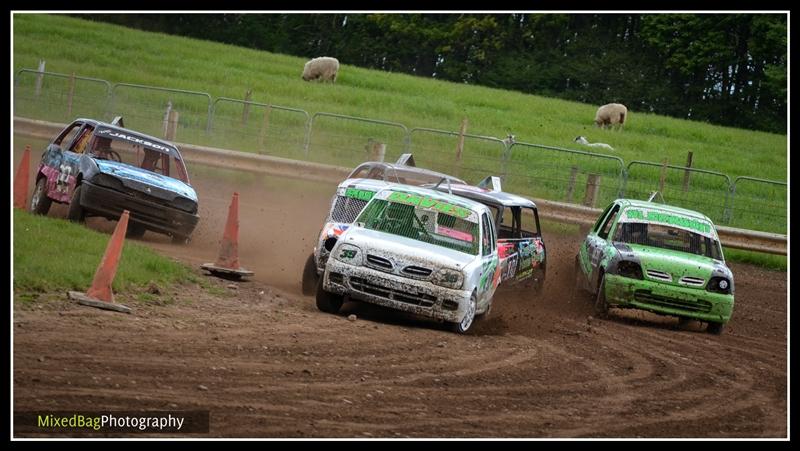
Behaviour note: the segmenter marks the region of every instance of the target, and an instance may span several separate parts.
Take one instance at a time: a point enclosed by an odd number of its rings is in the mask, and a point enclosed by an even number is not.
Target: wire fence
[[[110,121],[114,116],[123,116],[126,124],[142,132],[176,141],[349,167],[367,160],[395,161],[402,153],[412,152],[418,165],[455,176],[474,184],[489,175],[501,176],[505,190],[527,196],[602,208],[618,197],[645,198],[653,191],[660,190],[667,203],[703,212],[718,224],[786,234],[788,183],[743,176],[732,181],[728,175],[713,171],[642,161],[625,162],[616,156],[530,143],[515,142],[511,136],[504,139],[422,127],[410,128],[398,122],[323,112],[310,114],[302,109],[223,97],[214,98],[208,93],[161,87],[121,83],[67,74],[22,69],[16,73],[13,96],[15,116],[58,122],[69,122],[80,116]],[[172,111],[177,118],[177,129],[169,133],[168,120]]]
[[[787,202],[788,186],[786,182],[776,181],[744,176],[740,176],[735,179],[732,185],[730,203],[725,223],[733,227],[755,230],[767,230],[779,233],[786,234],[788,229],[787,212]]]
[[[537,197],[570,203],[577,203],[592,207],[603,207],[621,195],[624,181],[625,169],[623,160],[619,157],[535,144],[517,142],[512,145],[508,165],[508,173],[504,182],[509,191],[519,192],[538,193]]]
[[[468,181],[477,182],[488,176],[505,176],[505,155],[507,151],[506,143],[498,138],[426,128],[414,128],[409,131],[409,145],[407,151],[412,152],[417,163],[421,166],[452,175]]]
[[[703,212],[707,216],[717,223],[723,223],[730,198],[731,181],[727,175],[712,171],[641,161],[633,161],[627,165],[627,178],[623,195],[630,198],[646,198],[652,191],[659,191],[667,202],[676,206]]]
[[[15,115],[59,122],[68,122],[77,117],[85,116],[89,117],[108,118],[107,103],[110,97],[111,84],[105,80],[62,74],[23,69],[18,72],[15,80],[14,91],[14,101]]]
[[[300,160],[305,159],[305,143],[311,116],[303,110],[275,105],[227,98],[216,98],[213,103],[212,123],[208,137],[207,144],[214,147],[234,148],[257,153]]]

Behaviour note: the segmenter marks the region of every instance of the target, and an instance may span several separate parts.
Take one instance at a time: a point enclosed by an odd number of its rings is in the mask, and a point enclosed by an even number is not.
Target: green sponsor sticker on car
[[[466,208],[442,201],[426,196],[422,196],[400,192],[394,192],[386,198],[388,201],[401,203],[416,206],[422,208],[434,210],[460,218],[466,218],[471,215],[471,210]]]
[[[653,210],[627,209],[626,214],[627,218],[635,220],[641,220],[666,224],[692,229],[706,234],[711,232],[711,225],[691,218],[660,212]]]
[[[375,193],[373,191],[365,190],[354,188],[347,188],[345,192],[345,196],[348,197],[368,201],[372,198]]]

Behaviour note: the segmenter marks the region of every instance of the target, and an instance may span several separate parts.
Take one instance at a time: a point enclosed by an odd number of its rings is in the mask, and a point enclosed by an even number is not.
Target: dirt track
[[[491,318],[476,324],[472,335],[458,336],[435,324],[366,305],[346,304],[343,317],[318,313],[312,298],[299,294],[299,275],[332,194],[332,188],[308,183],[281,190],[275,179],[249,176],[232,181],[207,174],[193,179],[202,201],[202,222],[189,246],[172,246],[166,238],[148,232],[142,241],[194,265],[215,259],[231,192],[240,191],[241,264],[257,273],[254,282],[244,283],[227,298],[213,298],[195,287],[181,287],[174,304],[148,305],[128,300],[135,314],[122,315],[55,301],[31,309],[14,302],[14,411],[41,409],[63,410],[208,409],[211,413],[211,436],[299,437],[785,437],[787,433],[787,274],[734,264],[737,303],[733,319],[721,336],[708,335],[697,323],[682,331],[674,318],[620,311],[607,320],[590,320],[590,302],[570,298],[570,266],[580,237],[545,234],[550,270],[544,295],[537,300],[509,291],[499,293]],[[90,227],[109,231],[114,223],[92,219]],[[359,317],[354,323],[345,318],[352,312]],[[52,216],[64,214],[54,207]]]

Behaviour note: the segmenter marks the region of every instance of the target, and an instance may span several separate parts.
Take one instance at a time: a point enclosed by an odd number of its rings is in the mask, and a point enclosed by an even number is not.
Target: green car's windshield
[[[409,238],[473,255],[478,255],[479,231],[478,224],[464,219],[441,212],[406,204],[379,199],[373,199],[356,219],[364,228],[379,231]]]
[[[623,222],[618,224],[613,241],[617,242],[654,247],[704,256],[722,261],[722,255],[719,242],[711,238],[683,228],[653,223],[629,222]]]

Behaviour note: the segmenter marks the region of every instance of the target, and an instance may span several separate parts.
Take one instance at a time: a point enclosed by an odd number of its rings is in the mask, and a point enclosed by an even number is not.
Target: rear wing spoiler
[[[488,176],[477,184],[478,187],[492,191],[497,192],[502,192],[502,187],[501,178],[498,176]]]
[[[402,165],[417,167],[412,153],[403,153],[405,154],[401,154],[395,164]]]
[[[653,191],[652,193],[651,191],[649,198],[646,200],[649,202],[653,202],[656,198],[660,199],[660,203],[665,203],[664,199],[660,191]]]

